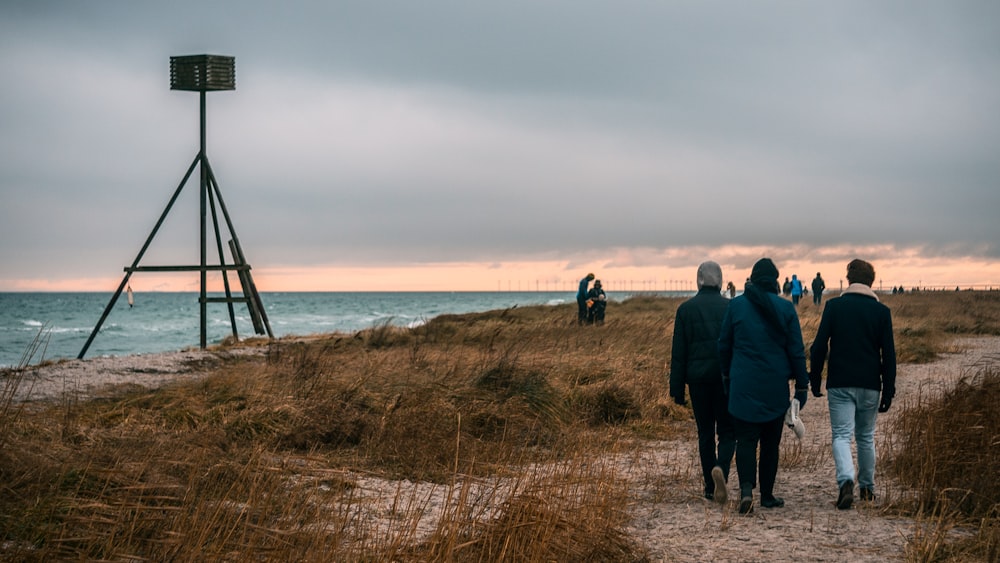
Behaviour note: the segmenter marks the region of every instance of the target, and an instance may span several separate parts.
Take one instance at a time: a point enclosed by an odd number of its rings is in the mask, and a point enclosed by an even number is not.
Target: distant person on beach
[[[588,318],[589,313],[587,305],[589,282],[595,278],[594,273],[588,273],[584,278],[580,280],[578,290],[576,297],[578,305],[578,324],[582,325],[586,323]]]
[[[793,304],[797,306],[803,293],[803,285],[801,281],[797,277],[797,275],[793,275],[790,284],[790,292]]]
[[[810,349],[810,379],[813,395],[820,398],[823,366],[829,352],[826,384],[832,432],[832,446],[838,489],[837,508],[849,509],[854,499],[854,484],[858,483],[860,500],[870,502],[875,500],[874,481],[876,456],[874,439],[877,412],[888,412],[895,394],[896,360],[890,308],[882,304],[871,288],[875,278],[875,270],[870,263],[855,258],[847,267],[848,287],[839,297],[829,300],[823,312],[815,340]],[[851,447],[852,438],[856,441],[857,459],[857,477]]]
[[[791,297],[791,283],[790,278],[786,277],[781,289],[783,295],[787,297]]]
[[[604,323],[606,304],[606,295],[604,291],[600,280],[595,280],[594,287],[589,290],[586,303],[589,308],[587,320],[588,324],[596,324],[600,325]]]
[[[736,292],[736,288],[735,284],[731,281],[729,281],[727,287],[727,291],[729,294],[730,299],[735,298]]]
[[[801,329],[795,306],[779,296],[778,269],[769,258],[762,258],[753,267],[750,280],[741,296],[731,300],[723,320],[719,341],[720,359],[724,388],[728,388],[728,409],[733,418],[736,438],[736,460],[740,489],[739,513],[747,514],[753,511],[753,490],[757,484],[758,461],[757,452],[759,443],[760,503],[762,507],[775,508],[784,506],[784,500],[773,495],[778,466],[780,442],[786,413],[790,409],[789,380],[795,381],[794,399],[798,399],[801,408],[805,406],[809,387]]]
[[[816,277],[812,280],[811,285],[813,293],[813,301],[814,305],[818,306],[821,304],[822,294],[825,289],[825,282],[821,276],[820,272],[817,272]]]
[[[704,498],[725,504],[728,497],[726,486],[735,449],[735,432],[722,382],[718,343],[721,326],[729,301],[721,295],[722,271],[720,266],[712,261],[706,261],[699,266],[696,280],[698,291],[696,295],[680,305],[675,315],[669,380],[670,394],[676,404],[685,405],[685,384],[688,387],[698,435],[698,444],[704,483]]]

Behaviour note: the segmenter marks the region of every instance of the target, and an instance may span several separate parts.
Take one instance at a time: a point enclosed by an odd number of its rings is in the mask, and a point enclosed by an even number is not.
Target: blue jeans
[[[874,490],[875,456],[874,436],[875,432],[877,410],[881,393],[876,390],[854,387],[827,388],[827,392],[832,432],[832,450],[836,468],[836,476],[838,487],[848,480],[855,481],[859,487]],[[851,448],[852,438],[856,441],[858,471],[856,480]]]

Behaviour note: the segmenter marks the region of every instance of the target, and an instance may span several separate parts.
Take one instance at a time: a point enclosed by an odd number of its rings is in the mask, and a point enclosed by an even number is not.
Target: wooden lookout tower
[[[170,57],[170,82],[172,90],[194,91],[200,93],[200,149],[132,264],[124,269],[124,277],[78,356],[82,359],[126,286],[132,274],[138,272],[200,272],[200,348],[205,349],[207,342],[206,320],[208,303],[225,303],[228,307],[233,336],[238,339],[234,303],[246,303],[256,335],[274,337],[259,294],[256,289],[250,270],[206,153],[206,93],[210,91],[235,90],[235,57],[213,55],[191,55]],[[200,174],[200,264],[194,265],[139,266],[140,261],[197,166]],[[208,297],[207,292],[207,279],[209,271],[221,273],[226,297]],[[208,264],[208,222],[210,212],[219,264]],[[243,296],[234,296],[230,288],[229,272],[236,272]],[[223,241],[223,232],[228,232],[227,239],[231,260],[227,264]],[[219,210],[225,224],[220,226]]]

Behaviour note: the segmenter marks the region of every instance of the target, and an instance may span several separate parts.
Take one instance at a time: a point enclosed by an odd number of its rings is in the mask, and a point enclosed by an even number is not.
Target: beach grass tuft
[[[365,331],[255,343],[266,351],[258,356],[232,355],[199,378],[180,380],[155,390],[125,386],[101,399],[15,405],[8,399],[0,413],[0,558],[27,561],[74,560],[446,561],[555,560],[598,561],[644,561],[647,553],[627,533],[631,488],[622,473],[643,440],[694,439],[690,409],[667,400],[672,318],[682,299],[640,296],[612,305],[605,326],[577,327],[575,305],[525,307],[464,315],[442,315],[410,329],[379,325]],[[945,398],[947,404],[906,404],[890,440],[893,449],[907,454],[890,462],[916,480],[899,482],[914,494],[892,493],[897,509],[917,514],[926,525],[912,544],[915,558],[947,551],[997,554],[997,492],[984,476],[995,475],[996,443],[996,370],[992,366],[972,375]],[[1000,292],[930,292],[882,298],[893,309],[900,361],[925,361],[954,350],[954,336],[1000,335]],[[679,459],[676,466],[661,468],[663,496],[682,494],[677,483],[690,481],[689,460]],[[828,462],[827,453],[790,449],[782,463],[809,465]],[[820,309],[800,304],[799,311],[807,346],[819,325]],[[949,529],[973,521],[982,532],[958,547]],[[19,385],[15,372],[7,372],[5,385]]]

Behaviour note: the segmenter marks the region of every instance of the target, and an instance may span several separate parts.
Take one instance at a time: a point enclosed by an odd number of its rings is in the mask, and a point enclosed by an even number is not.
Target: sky
[[[1000,2],[985,1],[591,1],[180,1],[158,2],[4,0],[0,13],[0,291],[113,291],[137,255],[199,151],[199,94],[169,89],[169,58],[176,55],[213,54],[236,57],[236,90],[207,93],[207,154],[259,290],[572,290],[583,275],[593,271],[611,289],[691,289],[699,262],[714,259],[740,287],[757,258],[772,257],[782,275],[810,279],[821,270],[830,288],[842,283],[847,262],[858,256],[873,263],[881,286],[1000,286]],[[139,265],[190,265],[200,261],[198,183],[185,184]],[[198,290],[197,273],[135,273],[129,283],[138,290]],[[208,262],[219,263],[213,237]]]

